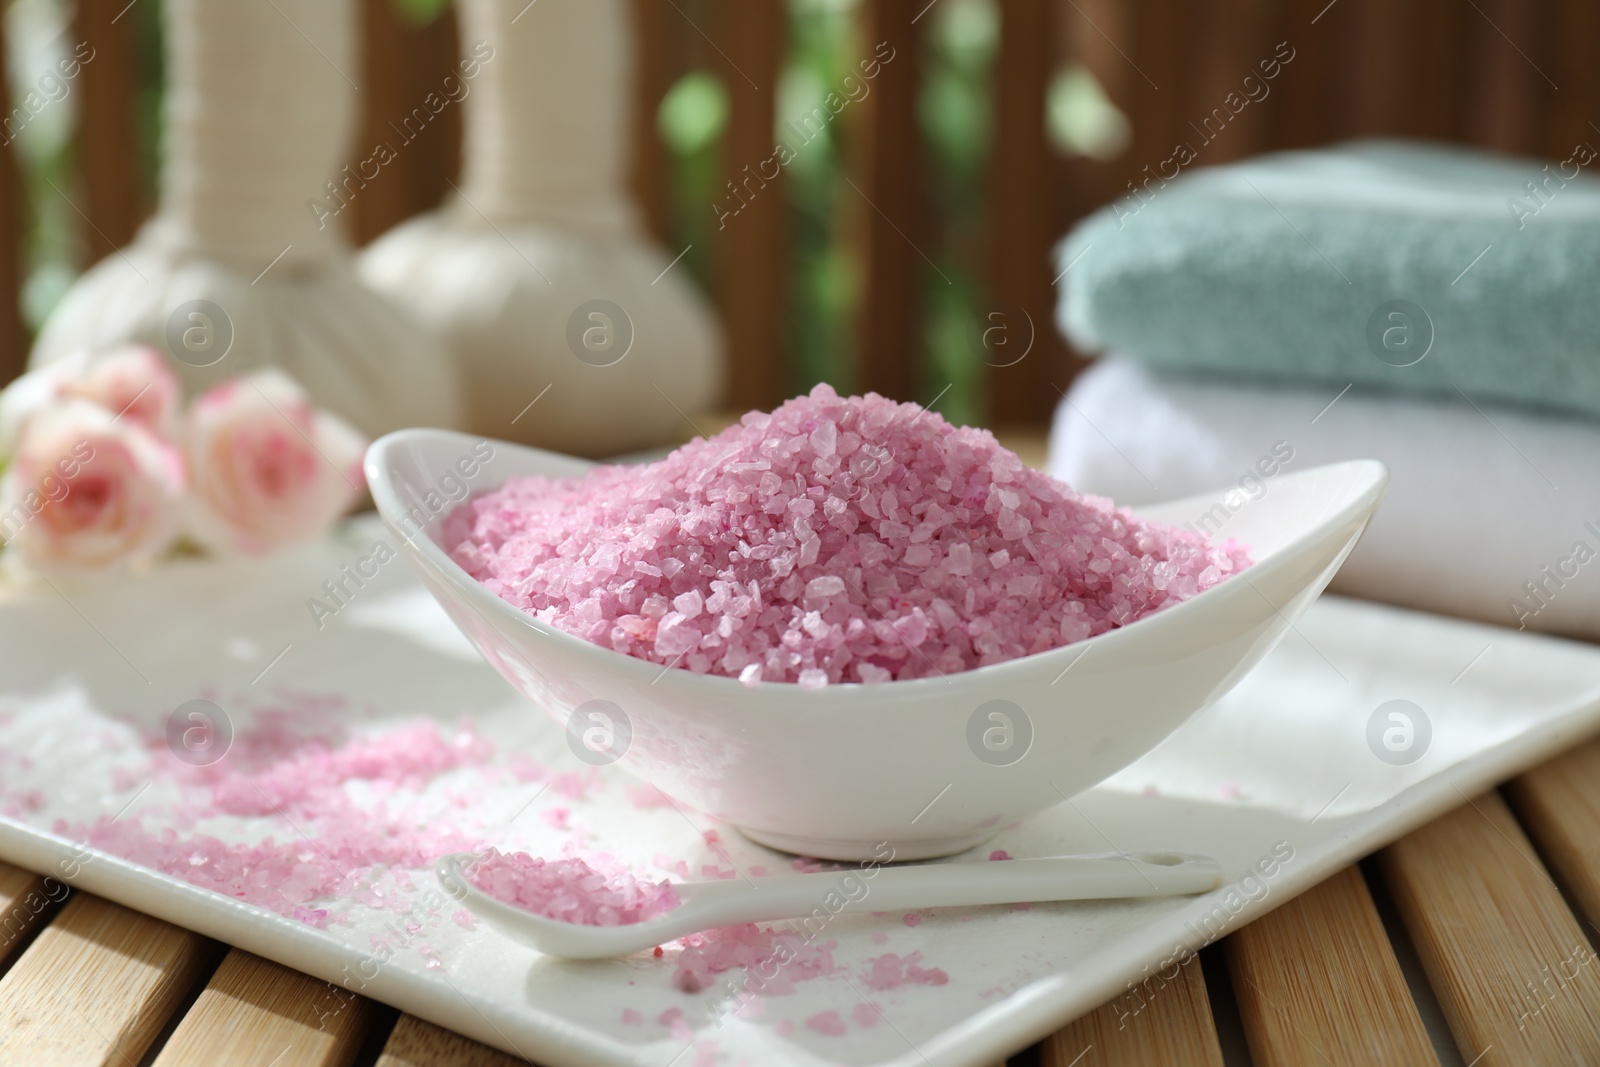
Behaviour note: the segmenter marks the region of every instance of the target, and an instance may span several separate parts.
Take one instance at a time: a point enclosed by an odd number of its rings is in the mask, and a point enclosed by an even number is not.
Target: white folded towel
[[[1247,384],[1236,380],[1156,374],[1128,361],[1107,358],[1081,374],[1057,410],[1050,442],[1050,471],[1078,489],[1134,505],[1172,499],[1233,484],[1252,496],[1267,493],[1280,473],[1348,459],[1373,458],[1387,463],[1392,475],[1388,496],[1331,588],[1344,594],[1546,632],[1600,640],[1600,422],[1465,401],[1430,401],[1369,393]],[[1208,534],[1228,535],[1221,515],[1202,521]]]

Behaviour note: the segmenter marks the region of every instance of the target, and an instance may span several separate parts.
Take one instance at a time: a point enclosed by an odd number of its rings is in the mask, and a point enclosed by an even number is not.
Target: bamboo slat
[[[1600,1062],[1600,971],[1586,937],[1499,794],[1492,792],[1476,798],[1381,852],[1381,870],[1465,1061],[1483,1066]]]
[[[988,365],[989,423],[1047,423],[1057,397],[1050,383],[1071,377],[1063,364],[1064,348],[1053,324],[1056,292],[1050,254],[1062,228],[1054,153],[1047,140],[1046,95],[1056,59],[1055,6],[1031,0],[1001,0],[993,152],[990,162],[990,236],[989,299],[980,354]]]
[[[1109,202],[1121,202],[1125,211],[1137,212],[1139,203],[1158,192],[1188,152],[1198,152],[1202,147],[1184,112],[1191,102],[1185,94],[1193,48],[1174,28],[1185,26],[1190,7],[1181,0],[1152,0],[1134,5],[1122,0],[1076,0],[1058,10],[1058,37],[1063,43],[1066,57],[1085,66],[1129,122],[1130,136],[1126,151],[1106,163],[1082,157],[1052,160],[1050,179],[1058,185],[1053,225],[1039,227],[1052,242],[1075,222]],[[1034,317],[1035,341],[1049,346],[1040,353],[1047,356],[1018,381],[1038,390],[1029,408],[1012,408],[1008,390],[993,403],[994,420],[1003,423],[1019,414],[1039,422],[1039,409],[1053,404],[1086,360],[1053,328],[1053,306],[1070,280],[1052,263],[1049,320]],[[1004,256],[1007,234],[997,234],[998,255]],[[1033,376],[1042,369],[1055,372],[1042,380]],[[1012,220],[1007,229],[1020,230],[1024,223]],[[1007,58],[1003,55],[998,65],[1002,79]],[[995,194],[997,212],[1000,208],[1004,192]],[[1011,370],[990,372],[992,381]]]
[[[1120,25],[1115,30],[1076,12],[1067,16],[1079,40],[1092,45],[1096,40],[1111,47],[1114,57],[1102,53],[1101,68],[1107,94],[1130,121],[1131,137],[1127,153],[1110,165],[1121,177],[1113,193],[1124,197],[1147,180],[1159,181],[1164,161],[1171,157],[1178,142],[1185,142],[1198,152],[1198,139],[1188,125],[1188,74],[1192,57],[1188,42],[1173,28],[1185,25],[1188,6],[1184,0],[1151,0],[1140,5],[1124,6]]]
[[[1507,785],[1507,792],[1519,818],[1576,903],[1586,923],[1592,941],[1600,931],[1600,740],[1573,750],[1545,764]]]
[[[881,47],[891,59],[883,63],[869,93],[859,104],[854,186],[841,194],[858,224],[864,292],[859,304],[859,347],[858,386],[904,402],[915,398],[922,341],[920,285],[925,272],[934,270],[926,257],[932,246],[928,238],[929,206],[926,201],[916,97],[920,85],[919,26],[913,22],[925,8],[924,0],[865,0],[865,50],[871,54]]]
[[[1338,114],[1343,120],[1338,131],[1340,137],[1401,136],[1426,133],[1418,127],[1415,101],[1420,73],[1417,62],[1419,41],[1430,29],[1424,18],[1424,0],[1342,0],[1351,7],[1346,18],[1329,27],[1330,31],[1344,30],[1346,35],[1339,49],[1344,60],[1340,71],[1342,94],[1348,103]]]
[[[147,212],[134,106],[138,97],[134,18],[125,0],[79,0],[74,6],[72,30],[80,52],[74,56],[81,64],[71,92],[77,105],[77,137],[78,193],[65,189],[82,213],[82,245],[85,265],[93,263],[130,241]]]
[[[1126,9],[1122,0],[1074,0],[1074,5],[1061,8],[1054,19],[1059,62],[1082,64],[1118,105],[1126,94],[1121,87],[1123,76],[1139,77],[1119,49],[1133,46]],[[1064,234],[1073,223],[1127,191],[1125,183],[1138,167],[1153,161],[1134,155],[1131,140],[1127,151],[1110,163],[1087,157],[1056,155],[1052,162],[1058,195],[1055,217],[1060,220],[1059,232]],[[1075,371],[1077,353],[1062,339],[1070,371]],[[1165,158],[1170,146],[1154,161]],[[1053,280],[1059,271],[1052,269]]]
[[[54,911],[67,897],[67,885],[53,878],[49,878],[0,863],[0,970],[26,944],[41,922],[47,922]]]
[[[459,173],[462,131],[461,105],[453,102],[434,115],[423,103],[430,93],[447,96],[446,76],[460,78],[458,32],[453,8],[447,6],[434,20],[419,24],[406,18],[395,0],[361,0],[362,59],[357,98],[361,114],[350,161],[351,172],[358,172],[363,161],[370,161],[378,144],[388,144],[396,155],[358,189],[344,220],[351,240],[362,245],[415,214],[435,207]],[[401,123],[418,107],[431,116],[418,132],[413,126],[408,133]]]
[[[1468,82],[1467,112],[1473,119],[1468,132],[1474,143],[1500,151],[1526,154],[1539,153],[1544,144],[1545,110],[1556,87],[1549,77],[1549,4],[1515,0],[1477,0],[1478,18],[1468,20],[1474,76]]]
[[[372,1005],[365,998],[234,948],[228,953],[188,1013],[178,1025],[154,1062],[154,1067],[214,1067],[219,1064],[264,1067],[342,1067],[353,1061],[373,1021]]]
[[[739,409],[774,407],[789,393],[785,314],[788,294],[785,180],[781,161],[775,158],[776,97],[785,32],[784,9],[778,0],[723,0],[716,6],[724,79],[729,95],[729,116],[723,147],[724,185],[718,194],[728,193],[739,208],[722,216],[717,230],[720,300],[729,348],[728,400]]]
[[[671,179],[668,154],[657,130],[658,110],[665,93],[689,66],[685,33],[690,31],[685,19],[665,0],[633,0],[630,13],[634,21],[633,83],[631,125],[631,185],[646,230],[659,241],[667,241],[670,229]]]
[[[1554,160],[1566,160],[1580,141],[1600,149],[1600,135],[1590,123],[1600,121],[1600,68],[1594,61],[1595,44],[1600,41],[1600,7],[1589,0],[1555,0],[1548,72],[1560,88],[1551,94],[1545,136],[1545,155]]]
[[[1254,155],[1268,147],[1274,81],[1263,80],[1258,63],[1272,58],[1276,42],[1274,8],[1269,0],[1212,0],[1190,7],[1187,37],[1194,42],[1193,68],[1187,84],[1187,119],[1202,126],[1201,132],[1189,131],[1199,149],[1201,140],[1209,138],[1200,155],[1206,165],[1227,162]]]
[[[1224,941],[1224,950],[1255,1067],[1305,1067],[1348,1064],[1354,1067],[1389,1064],[1405,1066],[1438,1062],[1360,870],[1349,866],[1313,889],[1246,926]]]
[[[525,1062],[409,1015],[402,1015],[396,1024],[375,1067],[512,1067]]]
[[[76,894],[0,980],[0,1062],[79,1067],[136,1063],[216,955],[214,944],[199,936],[87,894]]]
[[[1320,145],[1338,137],[1345,102],[1339,98],[1339,68],[1346,59],[1338,50],[1346,35],[1340,23],[1351,14],[1344,0],[1282,0],[1273,44],[1286,44],[1285,54],[1292,57],[1273,81],[1272,148],[1296,148]]]
[[[1059,52],[1074,62],[1083,64],[1100,85],[1121,105],[1123,75],[1138,76],[1130,67],[1125,49],[1132,45],[1129,23],[1133,14],[1124,0],[1073,0],[1072,6],[1064,5],[1056,21]]]
[[[1191,955],[1186,962],[1156,972],[1138,986],[1054,1033],[1040,1045],[1040,1067],[1136,1067],[1147,1064],[1182,1064],[1188,1067],[1222,1067],[1223,1061],[1199,957]]]
[[[1467,118],[1467,85],[1472,73],[1468,51],[1471,23],[1482,22],[1479,14],[1466,4],[1448,0],[1426,0],[1423,6],[1424,29],[1413,36],[1408,62],[1412,75],[1409,84],[1409,110],[1414,121],[1410,131],[1419,136],[1458,142],[1465,137]]]

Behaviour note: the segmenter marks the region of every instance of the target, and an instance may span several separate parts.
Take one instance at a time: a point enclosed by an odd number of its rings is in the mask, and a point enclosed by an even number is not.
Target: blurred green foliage
[[[1127,118],[1110,100],[1091,72],[1083,64],[1071,63],[1062,67],[1051,81],[1047,99],[1047,131],[1055,148],[1066,155],[1080,155],[1104,162],[1118,157],[1127,149],[1131,135],[1131,127]]]
[[[426,24],[436,18],[449,6],[450,0],[393,0],[403,17],[414,24]]]

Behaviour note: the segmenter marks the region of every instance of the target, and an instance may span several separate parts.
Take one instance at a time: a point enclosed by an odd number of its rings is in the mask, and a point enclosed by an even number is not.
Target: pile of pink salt
[[[842,398],[823,385],[767,414],[753,413],[715,437],[695,440],[659,462],[639,467],[601,466],[575,479],[517,478],[462,505],[448,518],[444,540],[458,564],[497,595],[562,631],[629,655],[691,671],[817,687],[831,683],[901,680],[959,672],[1066,645],[1127,624],[1193,596],[1250,565],[1248,550],[1232,542],[1214,546],[1196,532],[1141,520],[1025,466],[983,429],[954,427],[932,411],[876,396]]]
[[[551,919],[580,925],[611,926],[639,923],[677,907],[679,898],[670,882],[651,883],[637,878],[619,864],[612,867],[599,857],[595,861],[600,869],[577,857],[549,860],[522,852],[504,853],[492,848],[466,870],[467,877],[479,888],[498,900]]]

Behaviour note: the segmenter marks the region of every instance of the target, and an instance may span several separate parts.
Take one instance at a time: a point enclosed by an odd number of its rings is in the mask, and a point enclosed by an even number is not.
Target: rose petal
[[[186,508],[186,529],[198,542],[215,551],[257,554],[321,535],[350,505],[361,489],[357,470],[367,441],[341,418],[312,408],[303,390],[283,372],[269,367],[211,389],[194,403],[184,438],[191,474],[192,492]]]
[[[30,566],[43,570],[84,571],[148,562],[168,550],[176,534],[185,473],[179,454],[140,423],[118,420],[106,409],[83,400],[68,399],[35,412],[25,421],[12,461],[0,483],[0,533]]]

